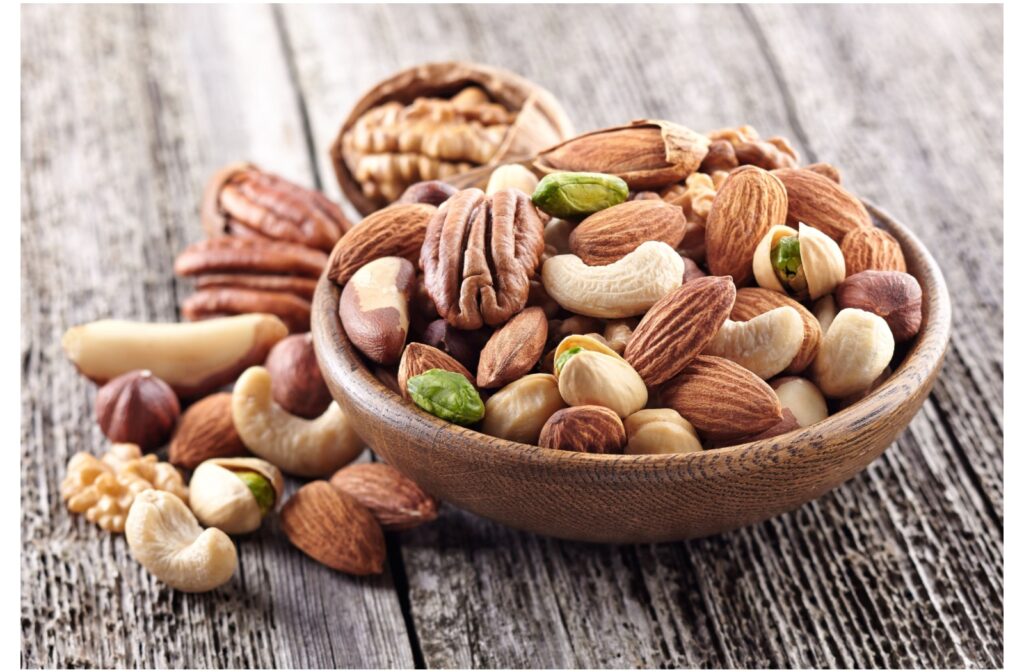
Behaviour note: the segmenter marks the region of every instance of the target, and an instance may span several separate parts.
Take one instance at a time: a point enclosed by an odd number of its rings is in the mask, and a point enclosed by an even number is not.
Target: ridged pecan
[[[329,252],[335,243],[351,226],[339,207],[319,192],[302,187],[271,173],[264,172],[252,164],[236,163],[225,167],[215,173],[207,184],[202,203],[201,216],[204,229],[212,238],[229,232],[244,233],[250,231],[267,238],[300,244]]]
[[[453,326],[462,329],[477,329],[484,325],[498,326],[523,309],[528,297],[531,278],[537,269],[544,246],[542,220],[527,195],[512,188],[487,196],[480,189],[465,189],[453,196],[440,207],[428,224],[420,259],[427,291],[435,303],[439,315]]]
[[[190,321],[200,320],[219,316],[252,313],[269,313],[277,316],[285,323],[290,333],[309,332],[311,303],[287,292],[262,291],[238,288],[216,288],[198,291],[186,299],[181,306],[181,311],[184,318]]]
[[[241,273],[217,273],[202,275],[196,278],[196,290],[220,288],[234,288],[275,292],[285,292],[307,300],[312,300],[317,283],[315,279],[306,277]]]
[[[181,252],[175,261],[174,268],[176,274],[186,276],[214,273],[249,273],[295,275],[317,278],[327,263],[327,254],[298,244],[232,236],[222,236],[201,241],[191,245]]]

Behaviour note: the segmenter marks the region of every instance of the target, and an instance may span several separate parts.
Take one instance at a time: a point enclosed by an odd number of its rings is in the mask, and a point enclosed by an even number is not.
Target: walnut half
[[[524,308],[529,294],[530,281],[536,270],[544,249],[543,224],[540,216],[527,195],[515,189],[504,189],[488,197],[483,191],[474,188],[460,191],[443,204],[429,221],[420,259],[426,290],[435,303],[438,314],[454,327],[462,329],[478,329],[484,325],[499,326]]]

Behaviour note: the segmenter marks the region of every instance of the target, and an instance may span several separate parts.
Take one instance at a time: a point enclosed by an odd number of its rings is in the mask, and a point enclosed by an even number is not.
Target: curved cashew
[[[298,476],[313,477],[328,475],[355,459],[362,452],[363,442],[354,431],[337,403],[333,402],[319,418],[308,420],[290,414],[272,400],[270,375],[265,368],[256,366],[248,369],[241,375],[235,385],[232,397],[232,414],[235,427],[242,441],[251,452],[277,466],[284,472]]]
[[[822,392],[828,397],[836,398],[849,396],[867,389],[882,373],[892,358],[894,351],[894,339],[891,331],[884,319],[867,311],[847,307],[838,313],[824,337],[817,356],[813,364],[813,373]]]
[[[764,379],[768,379],[786,369],[801,349],[804,338],[803,320],[797,310],[789,306],[781,306],[743,322],[726,320],[715,337],[705,349],[704,353],[725,358],[735,362]]]
[[[542,281],[549,296],[565,309],[578,314],[602,318],[620,318],[641,315],[663,296],[681,285],[686,265],[681,256],[669,245],[660,241],[647,241],[614,263],[602,266],[588,266],[576,255],[568,254],[555,256],[547,260],[542,267]]]
[[[264,360],[271,347],[289,333],[283,322],[273,315],[255,313],[188,323],[147,323],[116,320],[103,320],[69,328],[62,338],[62,345],[69,358],[85,376],[98,383],[103,383],[128,371],[146,369],[169,384],[179,396],[187,398],[199,397],[231,381],[247,367]]]
[[[158,490],[146,490],[137,495],[127,517],[125,535],[132,556],[157,578],[174,588],[186,592],[203,592],[211,590],[227,582],[234,573],[237,565],[237,556],[234,544],[224,531],[214,528],[202,529],[193,514],[178,496]]]

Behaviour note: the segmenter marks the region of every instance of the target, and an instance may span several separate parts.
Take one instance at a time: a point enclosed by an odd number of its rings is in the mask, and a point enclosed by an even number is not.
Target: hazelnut
[[[290,336],[277,343],[268,354],[265,367],[270,373],[272,384],[272,397],[279,405],[292,414],[309,419],[318,418],[331,403],[332,398],[320,371],[315,355],[311,334],[307,332]]]
[[[871,312],[883,318],[888,325],[896,342],[904,342],[914,337],[920,329],[922,318],[922,290],[917,280],[911,275],[897,271],[882,271],[868,270],[852,275],[844,280],[836,289],[835,296],[837,307],[841,310],[847,308],[857,308]]]
[[[439,206],[459,190],[439,180],[429,180],[415,183],[406,188],[400,197],[396,202],[406,204],[427,204]]]
[[[163,444],[178,420],[180,409],[178,398],[170,386],[147,370],[138,370],[123,374],[109,381],[97,393],[95,406],[97,419],[103,433],[114,443],[135,443],[144,450],[152,450]]]
[[[424,331],[422,342],[438,349],[452,357],[472,372],[476,370],[482,348],[491,336],[492,330],[486,327],[475,330],[461,330],[450,325],[442,318],[429,323]]]

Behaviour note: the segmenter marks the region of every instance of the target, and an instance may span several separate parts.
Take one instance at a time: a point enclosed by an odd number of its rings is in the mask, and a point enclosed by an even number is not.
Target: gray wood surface
[[[27,7],[22,10],[22,516],[22,664],[26,666],[480,667],[521,666],[997,667],[1003,663],[1002,9],[998,7],[685,6],[459,7]],[[107,316],[171,321],[189,288],[170,273],[174,253],[201,235],[196,208],[204,178],[221,163],[246,158],[339,197],[326,151],[342,118],[364,89],[401,66],[459,57],[508,67],[555,90],[581,131],[646,116],[669,118],[701,130],[742,123],[791,138],[805,158],[838,164],[849,187],[910,225],[937,255],[954,299],[954,334],[943,375],[918,419],[883,457],[848,484],[791,514],[730,534],[688,543],[621,547],[566,543],[513,531],[446,506],[434,525],[389,537],[389,573],[374,579],[353,579],[322,568],[287,546],[275,523],[239,545],[242,571],[226,588],[204,596],[174,594],[129,559],[124,541],[67,514],[57,491],[69,455],[104,445],[92,417],[93,386],[76,375],[61,354],[58,340],[65,326]]]

